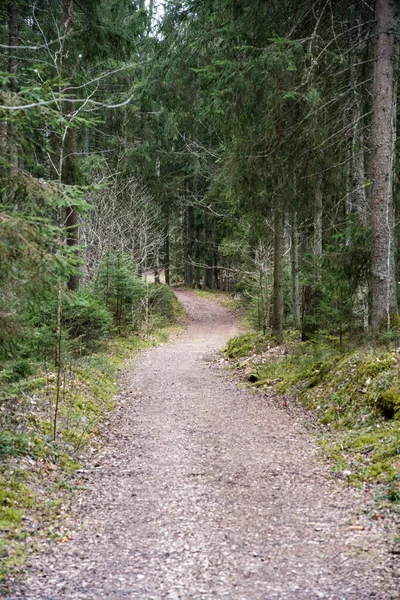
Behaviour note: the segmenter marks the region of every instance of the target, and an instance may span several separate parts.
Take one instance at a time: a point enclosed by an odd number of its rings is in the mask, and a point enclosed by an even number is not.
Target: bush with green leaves
[[[176,295],[170,287],[162,284],[153,283],[148,285],[149,309],[152,315],[155,316],[164,317],[165,321],[168,322],[174,321],[179,315],[179,304]]]
[[[82,288],[76,292],[66,295],[63,305],[63,327],[68,333],[68,337],[74,339],[80,338],[86,346],[90,346],[93,341],[103,339],[109,336],[113,329],[113,321],[112,316],[102,300],[89,289]]]
[[[63,346],[72,340],[79,340],[79,351],[91,349],[94,342],[106,338],[113,330],[113,321],[112,316],[102,300],[89,288],[82,287],[77,292],[69,292],[63,287],[60,298],[58,292],[54,289],[44,290],[40,301],[36,298],[26,309],[25,315],[26,325],[30,332],[26,340],[20,343],[19,355],[23,357],[33,357],[37,359],[50,359],[54,356],[57,336],[57,321],[58,305],[61,301],[62,325],[62,336]],[[72,351],[77,345],[73,344]]]

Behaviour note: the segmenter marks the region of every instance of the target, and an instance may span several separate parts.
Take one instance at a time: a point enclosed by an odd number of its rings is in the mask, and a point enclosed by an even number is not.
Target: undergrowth
[[[52,367],[38,366],[25,370],[22,376],[9,376],[6,369],[0,375],[0,548],[0,592],[6,592],[6,580],[10,582],[19,571],[28,553],[48,536],[63,540],[65,533],[62,528],[62,516],[64,511],[61,489],[72,489],[74,485],[72,477],[80,467],[80,463],[88,447],[92,448],[96,446],[106,418],[113,406],[119,372],[131,362],[142,349],[167,340],[170,333],[180,327],[167,325],[183,313],[179,305],[173,306],[173,313],[159,314],[159,318],[153,320],[150,335],[145,338],[134,335],[115,337],[103,342],[95,353],[78,356],[70,355],[65,358],[62,371],[56,427],[55,422],[55,412],[57,393],[57,371]],[[161,306],[164,300],[161,296],[157,301]]]
[[[247,380],[253,387],[274,389],[278,393],[298,398],[306,409],[312,412],[323,433],[321,443],[327,455],[332,459],[335,470],[345,474],[346,478],[357,485],[380,483],[382,488],[380,498],[388,501],[395,510],[400,510],[400,350],[374,349],[365,347],[343,349],[324,339],[301,342],[291,335],[287,344],[278,351],[267,351],[271,344],[271,337],[250,333],[231,339],[224,351],[226,357],[236,361],[236,366],[244,372]]]

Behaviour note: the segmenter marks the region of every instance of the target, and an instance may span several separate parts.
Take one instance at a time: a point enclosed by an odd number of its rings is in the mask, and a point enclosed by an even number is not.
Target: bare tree
[[[85,277],[88,281],[93,275],[102,257],[108,252],[116,250],[122,250],[131,255],[133,264],[137,265],[139,272],[154,268],[158,255],[161,251],[164,243],[162,222],[160,210],[144,187],[140,185],[133,177],[122,181],[114,174],[110,174],[108,187],[93,191],[86,200],[94,207],[81,223],[81,238],[86,269]],[[95,180],[99,183],[104,183],[104,176],[99,174]]]

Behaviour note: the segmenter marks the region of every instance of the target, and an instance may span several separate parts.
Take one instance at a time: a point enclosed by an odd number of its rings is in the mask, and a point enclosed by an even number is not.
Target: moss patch
[[[337,472],[347,472],[346,477],[357,484],[378,482],[386,491],[380,495],[391,502],[392,507],[399,506],[398,499],[400,492],[400,352],[365,348],[341,351],[328,341],[294,342],[288,345],[288,354],[281,356],[271,354],[265,362],[252,361],[251,367],[245,362],[241,362],[241,354],[258,354],[258,334],[253,333],[235,338],[228,343],[225,354],[236,362],[236,367],[244,370],[248,382],[254,387],[261,388],[268,386],[280,394],[297,397],[321,425],[321,439],[325,453],[330,457]]]
[[[79,459],[86,445],[94,446],[108,414],[113,407],[119,373],[131,363],[143,349],[166,340],[169,334],[178,331],[176,326],[171,328],[153,329],[146,339],[137,336],[117,337],[105,342],[97,353],[76,358],[67,357],[61,373],[56,419],[57,385],[57,372],[49,368],[20,380],[16,383],[3,379],[0,384],[3,393],[0,405],[0,594],[7,591],[6,578],[17,576],[28,553],[45,537],[62,535],[63,498],[76,488],[70,477],[80,468]]]
[[[272,336],[268,335],[264,335],[257,333],[246,333],[231,339],[226,346],[223,351],[226,356],[231,359],[244,358],[255,354],[259,354],[266,351],[276,344]]]

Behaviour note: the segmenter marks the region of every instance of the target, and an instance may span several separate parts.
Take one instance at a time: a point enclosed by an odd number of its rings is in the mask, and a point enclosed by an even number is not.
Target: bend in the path
[[[188,330],[176,342],[146,352],[124,382],[120,409],[114,416],[109,446],[95,459],[100,465],[88,479],[82,495],[82,527],[67,544],[54,545],[45,556],[34,558],[32,572],[27,576],[24,597],[30,600],[96,600],[149,599],[310,600],[321,598],[340,600],[388,599],[398,597],[393,574],[385,554],[387,549],[379,526],[356,514],[355,507],[361,495],[332,481],[325,467],[317,459],[317,449],[300,424],[274,406],[273,400],[240,388],[210,360],[210,353],[222,345],[235,330],[235,319],[223,306],[183,291],[178,294],[188,311]],[[365,530],[348,527],[353,522],[364,522]]]

